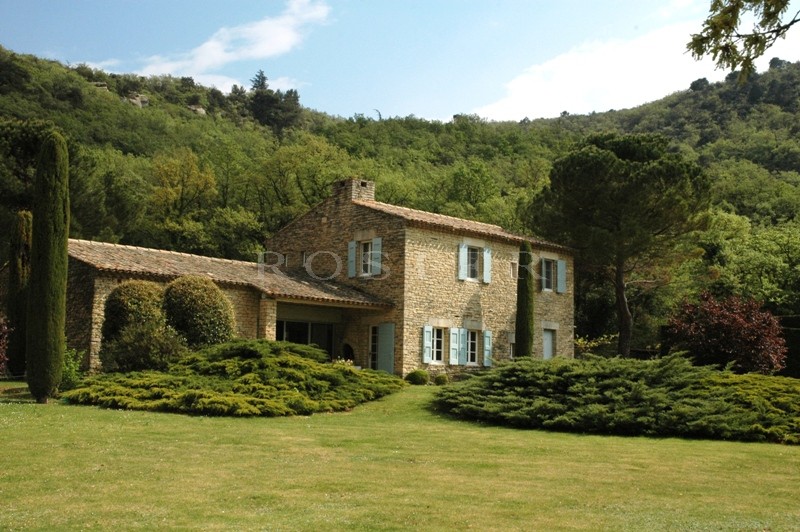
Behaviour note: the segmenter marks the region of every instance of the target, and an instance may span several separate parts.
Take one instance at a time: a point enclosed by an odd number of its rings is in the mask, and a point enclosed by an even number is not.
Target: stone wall
[[[86,353],[82,364],[84,368],[92,367],[90,358],[94,315],[92,306],[94,290],[94,283],[96,271],[83,263],[70,257],[68,261],[68,272],[67,287],[65,333],[68,347]]]
[[[221,290],[231,302],[234,312],[236,324],[236,332],[237,336],[245,338],[261,338],[265,337],[265,329],[266,325],[261,320],[261,292],[249,287],[230,285],[219,285]]]
[[[534,304],[534,357],[542,358],[544,339],[544,329],[555,330],[555,356],[570,358],[574,358],[574,264],[572,256],[561,251],[534,248],[534,268],[536,275],[536,296]],[[555,290],[542,290],[541,285],[541,258],[555,260],[565,260],[567,267],[566,292],[560,294]]]
[[[507,359],[510,355],[510,335],[514,330],[514,320],[516,304],[516,280],[512,276],[511,263],[517,260],[518,244],[411,227],[407,229],[406,262],[405,320],[403,362],[403,374],[424,366],[422,359],[422,330],[425,325],[447,329],[454,327],[480,331],[492,331],[493,360]],[[488,284],[480,280],[458,280],[458,254],[459,244],[491,250],[491,279]],[[445,330],[443,362],[431,364],[429,368],[433,372],[463,368],[449,368],[449,336]],[[478,334],[478,367],[483,366],[483,335]]]

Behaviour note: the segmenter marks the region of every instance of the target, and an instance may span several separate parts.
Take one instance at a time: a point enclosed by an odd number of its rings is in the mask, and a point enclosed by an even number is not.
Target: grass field
[[[442,418],[426,410],[434,388],[412,387],[348,413],[272,419],[211,418],[98,409],[93,407],[31,404],[7,382],[0,391],[0,529],[148,529],[161,528],[303,530],[458,530],[462,529],[491,530],[659,530],[800,530],[800,448],[780,445],[573,435],[482,426]]]

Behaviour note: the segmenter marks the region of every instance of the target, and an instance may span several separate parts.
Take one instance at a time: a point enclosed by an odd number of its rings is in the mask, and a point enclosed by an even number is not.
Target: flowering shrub
[[[0,375],[4,375],[6,372],[7,355],[8,337],[11,330],[5,317],[0,316]]]
[[[769,374],[784,368],[787,349],[778,320],[768,311],[762,310],[759,303],[751,299],[744,299],[736,296],[718,300],[708,293],[703,293],[698,303],[684,302],[668,323],[665,339],[672,347],[688,351],[697,364],[724,366],[732,362],[732,369],[739,373],[754,372]]]

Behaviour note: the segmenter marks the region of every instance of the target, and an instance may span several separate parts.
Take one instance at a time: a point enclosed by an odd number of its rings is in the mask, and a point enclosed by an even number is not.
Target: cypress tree
[[[23,375],[25,371],[25,352],[28,292],[28,285],[30,273],[30,257],[32,222],[31,212],[22,210],[16,213],[14,226],[10,237],[8,304],[7,314],[11,331],[8,344],[8,361],[7,368],[10,375],[14,377]]]
[[[517,308],[515,330],[515,342],[516,356],[532,356],[534,344],[534,308],[535,286],[532,248],[530,242],[526,241],[520,247],[519,268],[517,286]]]
[[[31,394],[40,403],[45,403],[56,391],[61,379],[65,346],[65,316],[68,250],[69,210],[68,179],[68,156],[66,140],[58,132],[52,131],[45,139],[40,153],[35,176],[31,256],[31,271],[28,291],[27,338],[26,346],[27,380]]]

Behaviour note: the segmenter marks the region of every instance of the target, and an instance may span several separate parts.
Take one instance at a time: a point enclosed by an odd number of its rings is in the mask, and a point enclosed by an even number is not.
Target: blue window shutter
[[[484,366],[492,366],[492,332],[487,330],[483,332],[483,362]]]
[[[458,363],[460,365],[466,365],[467,361],[467,329],[460,328],[459,331],[459,340]]]
[[[356,247],[357,243],[354,241],[350,241],[348,244],[348,277],[352,278],[356,276]]]
[[[373,275],[381,275],[382,244],[382,237],[377,237],[372,239],[372,256],[371,258]]]
[[[433,327],[429,325],[423,326],[423,363],[430,363],[432,358],[432,339]]]
[[[377,369],[385,371],[389,373],[394,373],[394,358],[395,353],[394,348],[395,323],[381,323],[378,327],[378,338]]]
[[[483,251],[483,282],[487,284],[491,282],[492,254],[492,249],[487,247]]]
[[[566,261],[562,260],[557,260],[557,293],[565,293],[567,289],[566,269]]]
[[[540,259],[541,279],[541,289],[543,292],[546,288],[546,268],[545,263],[546,259]]]
[[[449,364],[453,365],[457,365],[459,362],[459,328],[449,328]]]
[[[466,244],[460,243],[458,249],[458,280],[465,280],[467,277],[468,249]]]

